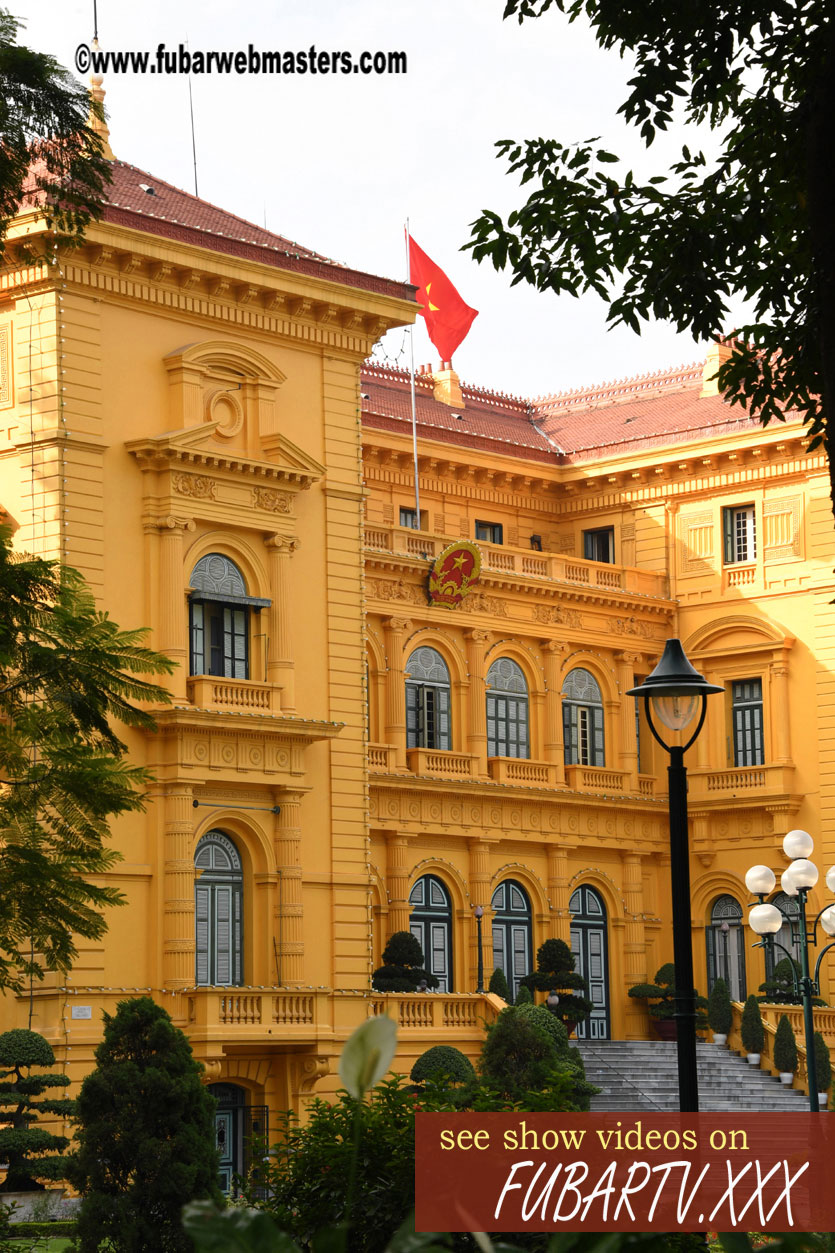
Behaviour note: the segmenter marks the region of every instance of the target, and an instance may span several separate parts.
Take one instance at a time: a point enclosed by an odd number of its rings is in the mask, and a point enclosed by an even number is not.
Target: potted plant
[[[15,1221],[26,1221],[35,1208],[55,1216],[64,1193],[63,1187],[47,1190],[43,1181],[58,1182],[65,1178],[67,1161],[63,1151],[70,1145],[67,1137],[49,1132],[38,1122],[41,1116],[64,1118],[74,1113],[75,1102],[65,1097],[43,1097],[51,1089],[63,1089],[71,1082],[67,1076],[44,1069],[55,1065],[54,1053],[47,1041],[38,1033],[24,1029],[14,1029],[0,1034],[0,1119],[0,1159],[7,1163],[6,1177],[0,1188],[0,1202],[15,1205]]]
[[[675,1019],[675,971],[673,963],[665,963],[656,973],[654,983],[638,984],[628,989],[628,995],[633,998],[646,1000],[648,1012],[659,1039],[670,1041],[677,1039],[677,1025]],[[705,998],[696,994],[696,1030],[704,1030],[709,1025],[705,1010],[708,1004]]]
[[[823,1035],[819,1032],[814,1032],[815,1062],[819,1102],[822,1109],[826,1106],[829,1088],[831,1084],[832,1074],[830,1052]]]
[[[708,1021],[713,1033],[713,1042],[719,1045],[725,1045],[732,1025],[732,1012],[730,994],[725,980],[717,977],[710,992],[708,1003]]]
[[[587,1021],[592,1009],[592,1004],[585,994],[588,990],[587,980],[575,971],[575,959],[568,945],[562,939],[549,939],[537,950],[537,970],[521,980],[522,986],[548,993],[555,992],[559,997],[551,1011],[564,1023],[570,1036],[577,1023]],[[520,1004],[520,998],[517,994],[516,1004]]]
[[[438,978],[424,968],[424,957],[419,940],[411,932],[401,931],[390,936],[382,955],[384,965],[373,972],[372,985],[374,990],[382,992],[416,992],[422,984],[426,988],[437,988],[440,984]]]
[[[742,1042],[746,1052],[748,1064],[759,1065],[764,1039],[764,1030],[759,1003],[753,992],[746,1000],[742,1015],[741,1030]]]
[[[798,1064],[798,1056],[795,1035],[791,1024],[787,1015],[783,1014],[779,1020],[774,1043],[774,1063],[778,1070],[781,1083],[785,1085],[792,1083]]]

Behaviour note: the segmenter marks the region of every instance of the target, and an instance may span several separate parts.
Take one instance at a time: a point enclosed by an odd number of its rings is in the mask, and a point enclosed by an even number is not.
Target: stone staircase
[[[575,1041],[581,1052],[588,1080],[602,1091],[591,1100],[591,1112],[636,1111],[676,1112],[678,1108],[677,1052],[675,1043],[640,1041],[581,1041]],[[721,1046],[710,1043],[698,1043],[697,1050],[699,1110],[717,1112],[760,1111],[808,1111],[808,1099],[803,1093],[781,1085],[780,1081]]]

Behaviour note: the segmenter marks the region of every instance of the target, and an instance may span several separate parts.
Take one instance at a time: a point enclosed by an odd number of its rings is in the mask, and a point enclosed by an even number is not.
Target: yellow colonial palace
[[[483,965],[518,981],[546,937],[565,937],[590,983],[595,1009],[587,1030],[596,1037],[641,1038],[650,1032],[644,1009],[625,994],[672,955],[665,764],[626,692],[652,670],[669,636],[680,636],[693,663],[726,692],[711,700],[706,729],[689,755],[694,943],[699,990],[726,973],[736,999],[763,981],[762,953],[750,947],[743,873],[753,861],[781,867],[780,838],[795,825],[815,834],[822,864],[835,860],[835,651],[832,519],[822,458],[804,455],[802,431],[792,420],[764,429],[722,401],[713,382],[719,350],[694,367],[530,402],[462,386],[450,368],[421,371],[416,382],[420,509],[415,504],[408,375],[363,364],[382,333],[416,318],[413,288],[348,269],[209,205],[117,160],[108,205],[80,251],[54,255],[45,223],[32,211],[15,222],[0,290],[0,496],[23,548],[75,565],[121,627],[149,626],[153,643],[180,663],[155,735],[131,735],[132,756],[155,772],[147,812],[115,823],[112,839],[124,858],[111,874],[129,903],[112,911],[104,943],[82,944],[74,969],[35,988],[34,1026],[48,1037],[74,1082],[90,1067],[103,1011],[133,992],[150,992],[187,1032],[228,1122],[228,1169],[239,1163],[244,1126],[337,1088],[336,1059],[350,1030],[367,1015],[389,1011],[401,1022],[399,1066],[443,1039],[473,1054],[501,1002],[477,992],[477,905],[483,909]],[[391,932],[412,928],[442,986],[434,995],[376,995],[369,980]],[[426,587],[433,562],[453,541],[474,542],[482,569],[456,608],[430,603]],[[7,996],[2,1025],[25,1023],[28,1005]],[[15,246],[43,244],[48,263],[28,264]]]

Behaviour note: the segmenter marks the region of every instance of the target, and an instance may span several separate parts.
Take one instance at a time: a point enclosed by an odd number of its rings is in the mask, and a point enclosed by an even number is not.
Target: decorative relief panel
[[[713,559],[714,529],[714,518],[711,510],[699,513],[687,514],[679,516],[679,537],[681,545],[681,573],[702,573],[711,571]]]
[[[606,621],[609,628],[620,634],[627,634],[646,639],[659,639],[663,637],[663,627],[658,627],[651,623],[632,618],[617,618]]]
[[[198,499],[208,499],[215,500],[217,496],[217,482],[206,476],[177,473],[172,476],[173,490],[177,494]]]
[[[763,507],[763,527],[764,531],[763,550],[765,562],[801,556],[801,520],[802,498],[798,496],[765,501]]]
[[[504,617],[508,616],[508,605],[503,599],[473,592],[466,603],[466,609],[470,611]]]
[[[292,496],[288,493],[269,488],[255,486],[252,490],[252,501],[255,508],[283,514],[290,514],[292,510]]]
[[[581,616],[577,611],[560,606],[536,605],[533,610],[533,616],[536,621],[546,624],[556,624],[569,626],[575,628],[582,628],[583,624]]]
[[[403,580],[391,580],[368,578],[365,585],[367,596],[372,599],[391,600],[401,600],[409,603],[426,607],[428,602],[425,590],[418,585],[408,583]]]

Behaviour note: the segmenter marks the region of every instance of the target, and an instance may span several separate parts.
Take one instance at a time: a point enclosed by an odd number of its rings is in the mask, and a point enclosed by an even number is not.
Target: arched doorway
[[[420,942],[424,955],[426,969],[439,979],[439,992],[449,992],[453,990],[452,960],[452,910],[450,898],[442,881],[436,875],[428,874],[418,879],[411,891],[409,899],[412,910],[410,918],[410,929]]]
[[[784,919],[781,927],[774,937],[775,945],[772,957],[768,948],[764,952],[766,978],[769,982],[773,977],[775,967],[789,954],[798,966],[800,962],[800,950],[799,937],[800,911],[797,897],[789,897],[784,891],[779,891],[771,899],[769,903],[775,905],[780,911]],[[798,937],[796,942],[794,935],[796,927]],[[792,925],[791,919],[795,920],[795,928]],[[780,944],[783,948],[777,948],[775,944]]]
[[[577,972],[585,978],[588,984],[588,997],[593,1006],[589,1020],[577,1025],[576,1034],[579,1039],[610,1039],[607,918],[605,906],[600,895],[591,887],[583,884],[572,893],[569,903],[571,915],[571,948]]]
[[[227,1194],[236,1193],[235,1176],[246,1176],[249,1172],[252,1160],[252,1140],[264,1145],[268,1144],[268,1111],[266,1105],[250,1105],[247,1100],[249,1094],[241,1086],[231,1083],[216,1083],[208,1086],[208,1090],[217,1102],[215,1117],[216,1141],[220,1162],[219,1179],[221,1190]]]
[[[197,876],[195,883],[195,984],[200,985],[240,986],[243,982],[242,937],[242,902],[243,876],[240,856],[234,844],[222,831],[211,831],[200,840],[196,848],[194,863]]]
[[[743,914],[741,905],[731,895],[722,895],[714,902],[706,935],[708,995],[717,978],[723,978],[727,984],[731,999],[735,1001],[744,1001],[746,997],[745,947],[742,922]]]
[[[532,914],[530,901],[522,885],[514,880],[508,880],[499,884],[492,896],[491,905],[493,912],[492,931],[493,961],[494,967],[503,970],[514,1002],[518,993],[521,979],[532,970]]]

